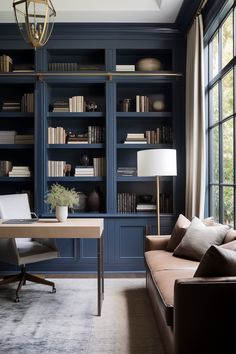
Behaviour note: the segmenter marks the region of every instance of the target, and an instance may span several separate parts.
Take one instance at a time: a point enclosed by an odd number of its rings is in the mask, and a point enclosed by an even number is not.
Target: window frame
[[[236,39],[236,4],[228,1],[218,14],[207,31],[204,36],[205,70],[206,85],[205,89],[206,97],[206,143],[207,148],[206,191],[206,204],[205,211],[207,215],[214,215],[214,207],[212,202],[213,198],[213,189],[218,188],[219,195],[218,202],[219,211],[218,220],[219,222],[224,223],[224,188],[231,187],[233,192],[233,222],[235,225],[236,215],[236,131],[236,47],[235,43]],[[223,151],[224,153],[223,129],[225,122],[232,120],[233,127],[232,135],[233,133],[233,179],[231,184],[224,181],[224,166]],[[222,26],[232,12],[233,28],[233,57],[222,69]],[[223,118],[223,106],[222,81],[231,70],[233,74],[233,113]],[[214,156],[212,146],[214,128],[218,127],[218,158],[219,174],[218,181],[213,180],[213,164]],[[218,72],[213,78],[211,74],[213,71],[213,49],[212,51],[213,40],[216,34],[218,34]],[[213,88],[218,84],[218,121],[213,121]]]

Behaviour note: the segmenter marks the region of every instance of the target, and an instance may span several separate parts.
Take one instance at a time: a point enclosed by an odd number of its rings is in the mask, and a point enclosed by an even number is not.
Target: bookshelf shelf
[[[16,150],[23,149],[27,150],[31,150],[35,147],[34,146],[33,144],[0,144],[0,150],[7,149]]]
[[[70,182],[75,183],[79,181],[84,182],[92,182],[90,181],[97,182],[101,182],[105,181],[105,177],[99,176],[80,177],[68,176],[66,176],[64,177],[47,177],[47,181],[50,182],[63,182],[67,183]]]

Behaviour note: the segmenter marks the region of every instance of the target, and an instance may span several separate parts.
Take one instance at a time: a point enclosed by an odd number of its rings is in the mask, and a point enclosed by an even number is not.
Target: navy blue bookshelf
[[[185,154],[184,97],[185,37],[179,30],[159,28],[155,26],[135,25],[96,25],[56,24],[49,42],[44,47],[36,51],[29,48],[19,36],[13,25],[7,25],[4,36],[0,33],[0,54],[10,55],[16,65],[28,64],[34,71],[20,71],[0,74],[0,105],[7,98],[13,99],[30,90],[35,92],[35,113],[11,112],[2,112],[0,107],[0,130],[34,130],[35,140],[33,145],[0,144],[0,159],[12,160],[20,164],[28,162],[32,168],[32,178],[12,178],[5,176],[0,177],[0,194],[29,191],[32,197],[32,208],[42,217],[55,217],[44,201],[48,189],[54,183],[59,183],[67,187],[72,187],[88,196],[93,189],[99,187],[103,196],[103,209],[99,212],[70,212],[69,217],[101,217],[105,219],[105,271],[110,272],[143,272],[145,268],[143,256],[144,250],[144,236],[148,225],[155,234],[156,213],[152,212],[118,213],[117,193],[151,194],[155,203],[156,182],[154,177],[118,176],[117,171],[118,167],[136,167],[137,150],[159,148],[177,148],[178,176],[173,178],[161,178],[161,191],[170,193],[173,200],[173,207],[171,213],[161,213],[161,234],[169,234],[178,215],[184,211]],[[96,268],[96,246],[93,240],[58,240],[60,251],[60,259],[32,266],[33,271],[52,273],[74,273],[78,268],[82,272],[94,272]],[[80,163],[81,158],[84,153],[92,157],[105,157],[106,176],[76,177],[72,176],[48,177],[48,160],[64,160],[75,165]],[[88,126],[103,126],[105,130],[105,139],[103,143],[81,144],[48,144],[48,127],[62,127],[66,130],[85,132]],[[165,125],[170,126],[172,131],[172,142],[153,144],[124,144],[126,133],[144,133],[148,130],[154,130]],[[121,111],[121,102],[128,97],[135,101],[136,95],[165,97],[165,108],[161,111],[136,112],[134,107],[128,112]],[[98,106],[96,111],[74,112],[52,112],[53,103],[58,100],[66,100],[75,95],[83,95],[89,101],[94,101]],[[139,60],[145,57],[158,57],[162,63],[161,72],[116,72],[116,64],[136,65]],[[67,71],[68,67],[62,63],[80,63],[76,71]],[[56,69],[51,63],[61,64]],[[9,269],[3,265],[2,270]]]

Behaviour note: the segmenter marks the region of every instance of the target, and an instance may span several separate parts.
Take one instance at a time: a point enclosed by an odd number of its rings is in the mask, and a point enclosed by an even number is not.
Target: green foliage
[[[75,189],[74,188],[70,189],[63,186],[57,183],[52,185],[50,190],[49,190],[45,199],[45,202],[50,205],[51,209],[55,209],[57,205],[58,206],[67,206],[71,208],[79,203],[79,193],[75,191]]]

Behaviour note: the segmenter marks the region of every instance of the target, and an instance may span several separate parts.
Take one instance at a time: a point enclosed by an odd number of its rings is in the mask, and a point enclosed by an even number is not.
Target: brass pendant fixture
[[[17,23],[21,33],[25,41],[34,47],[35,49],[44,46],[48,41],[52,31],[54,23],[54,19],[56,15],[56,12],[50,0],[13,0],[13,5],[15,17]]]

